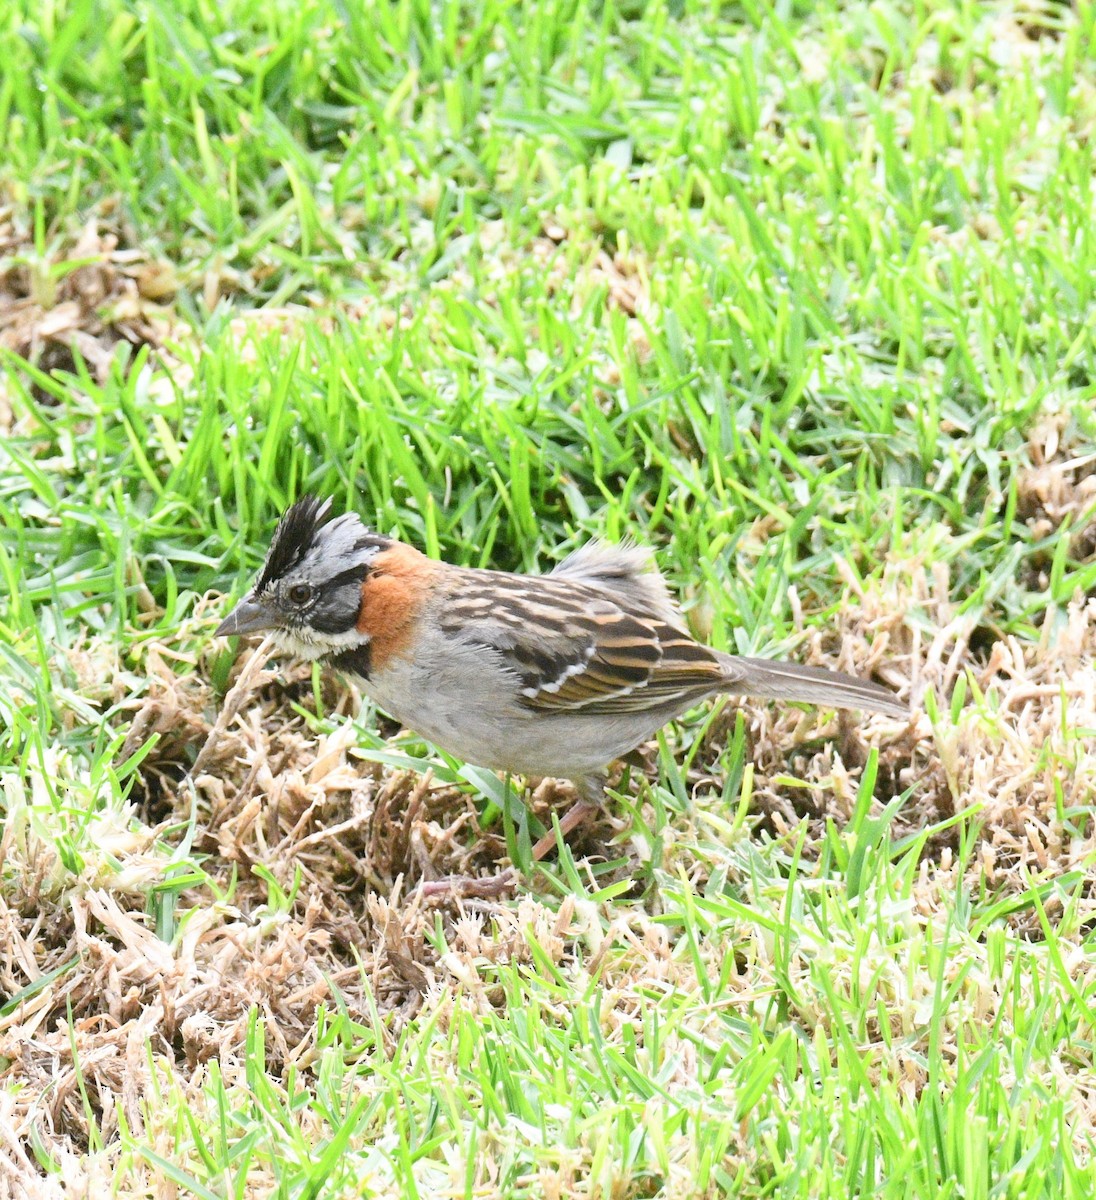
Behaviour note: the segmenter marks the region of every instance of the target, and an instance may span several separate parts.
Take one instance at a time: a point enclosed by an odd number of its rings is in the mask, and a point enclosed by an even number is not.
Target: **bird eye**
[[[313,597],[313,590],[310,584],[304,583],[299,583],[291,586],[287,591],[288,599],[295,605],[304,605]]]

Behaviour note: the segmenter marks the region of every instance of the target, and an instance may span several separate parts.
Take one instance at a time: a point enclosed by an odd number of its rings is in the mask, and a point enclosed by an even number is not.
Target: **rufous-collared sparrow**
[[[542,577],[459,567],[430,559],[413,547],[367,529],[355,512],[332,518],[331,502],[305,496],[287,510],[278,526],[264,565],[253,587],[216,630],[217,637],[271,630],[280,649],[356,676],[374,702],[405,726],[456,756],[485,768],[525,775],[559,777],[574,781],[582,800],[560,823],[566,833],[602,799],[606,765],[636,748],[666,723],[714,693],[732,693],[907,716],[909,711],[888,688],[828,669],[728,654],[695,642],[646,550],[591,542]],[[536,848],[538,857],[555,843],[549,835]]]

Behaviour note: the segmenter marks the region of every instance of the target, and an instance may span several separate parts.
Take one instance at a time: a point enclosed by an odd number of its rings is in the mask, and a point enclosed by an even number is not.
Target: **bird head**
[[[271,631],[280,648],[309,660],[340,653],[367,639],[356,630],[362,603],[362,588],[374,558],[392,543],[388,538],[367,529],[355,512],[332,518],[331,501],[305,495],[286,511],[277,527],[263,567],[251,589],[214,632],[216,637]]]

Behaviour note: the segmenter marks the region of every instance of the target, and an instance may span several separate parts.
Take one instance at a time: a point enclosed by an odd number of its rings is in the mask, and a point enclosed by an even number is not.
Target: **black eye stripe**
[[[365,564],[360,563],[342,571],[328,579],[324,580],[322,584],[322,590],[327,591],[335,590],[350,582],[362,582],[369,569]]]
[[[285,595],[292,603],[303,604],[323,594],[329,595],[349,583],[360,584],[368,570],[360,563],[358,566],[348,568],[317,584],[302,582],[293,584],[286,589]]]

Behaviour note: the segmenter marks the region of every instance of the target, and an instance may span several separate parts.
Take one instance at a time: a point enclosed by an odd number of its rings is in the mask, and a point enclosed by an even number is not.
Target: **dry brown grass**
[[[479,828],[475,796],[425,775],[383,769],[356,756],[356,727],[348,719],[317,735],[303,714],[311,704],[311,684],[300,666],[264,667],[265,647],[245,665],[226,711],[210,686],[210,654],[148,644],[136,669],[148,675],[148,692],[135,706],[121,760],[157,733],[127,810],[96,815],[76,873],[15,787],[1,841],[4,889],[0,895],[0,987],[7,996],[29,991],[0,1018],[0,1197],[52,1194],[28,1151],[32,1138],[64,1165],[86,1195],[96,1194],[111,1156],[82,1159],[93,1137],[115,1147],[119,1121],[166,1147],[169,1131],[155,1128],[157,1089],[178,1089],[200,1110],[210,1061],[237,1085],[253,1008],[265,1020],[267,1069],[276,1082],[314,1062],[317,1006],[339,1000],[362,1017],[375,1005],[389,1040],[426,1008],[443,1021],[452,1005],[498,1006],[503,993],[485,979],[484,965],[528,957],[527,928],[563,963],[582,945],[586,971],[602,970],[608,1021],[630,1020],[652,988],[696,989],[695,967],[673,953],[653,893],[646,908],[605,909],[567,899],[561,904],[516,887],[494,895],[424,894],[419,885],[446,876],[491,877],[506,865],[501,830]],[[772,836],[794,840],[806,823],[807,853],[821,842],[826,819],[848,820],[869,746],[879,748],[882,793],[913,789],[895,837],[973,807],[981,813],[980,850],[969,862],[967,888],[987,886],[1004,897],[1096,862],[1093,828],[1064,824],[1062,811],[1092,806],[1096,750],[1096,719],[1096,598],[1077,595],[1063,611],[1047,613],[1040,640],[992,639],[957,610],[945,567],[919,558],[890,561],[878,587],[852,586],[840,629],[805,637],[806,660],[879,674],[915,697],[910,721],[849,718],[746,704],[756,813]],[[673,828],[665,867],[702,886],[707,870],[700,847],[734,710],[729,704],[713,724],[688,777],[696,808]],[[1077,545],[1093,536],[1085,459],[1065,450],[1039,458],[1021,484],[1030,522],[1078,519]],[[208,878],[179,890],[175,936],[161,941],[148,915],[150,890],[164,885],[169,855],[194,811],[193,844]],[[950,834],[927,843],[916,904],[929,911],[959,884]],[[772,989],[771,963],[748,930],[738,993],[747,1009]],[[964,674],[981,699],[933,722],[920,705],[928,688],[947,698]],[[74,768],[61,759],[29,770],[31,798]],[[330,714],[346,717],[358,697],[331,680],[325,685]],[[90,680],[111,652],[93,645],[76,652]],[[542,816],[567,797],[545,784],[531,798]],[[582,1164],[570,1164],[545,1189],[565,1196]],[[1037,913],[1025,906],[1008,918],[1038,938]],[[253,868],[261,864],[293,899],[280,903]],[[614,849],[638,868],[646,846],[626,839]],[[910,994],[893,1011],[899,1026],[912,1020],[919,998]],[[431,934],[439,917],[451,950],[439,958]],[[588,850],[613,833],[604,825],[583,837]],[[209,604],[195,619],[194,633],[215,620]]]
[[[179,286],[174,267],[139,248],[139,239],[113,203],[104,203],[79,232],[53,238],[47,246],[38,247],[19,206],[0,207],[0,338],[0,350],[12,351],[44,372],[73,370],[78,357],[100,382],[108,376],[119,343],[160,348],[172,337],[178,320],[170,304]],[[0,430],[10,427],[11,415],[0,396]]]
[[[62,752],[9,780],[0,862],[0,1198],[105,1194],[119,1161],[122,1124],[168,1158],[177,1145],[169,1095],[208,1121],[213,1070],[229,1089],[247,1089],[247,1044],[254,1011],[261,1015],[268,1076],[283,1089],[294,1072],[313,1081],[319,1008],[342,1003],[392,1050],[409,1022],[427,1015],[444,1028],[459,1009],[489,1014],[507,1004],[495,967],[533,961],[533,942],[575,978],[598,978],[606,1039],[642,1036],[644,1010],[653,994],[700,994],[700,972],[718,975],[727,946],[712,940],[692,959],[676,953],[657,887],[640,904],[600,905],[519,885],[474,887],[508,866],[501,827],[481,828],[476,795],[430,776],[383,768],[357,755],[356,693],[332,679],[323,685],[330,732],[315,732],[310,676],[299,666],[240,659],[230,708],[213,690],[211,650],[196,650],[217,620],[212,596],[170,645],[145,641],[127,670],[149,681],[140,697],[127,697],[117,646],[94,639],[63,652],[79,701],[129,710],[119,766],[156,734],[127,807],[101,806],[103,786]],[[954,827],[925,843],[910,937],[958,891],[987,889],[1003,901],[1075,871],[1090,877],[1096,854],[1094,823],[1066,816],[1093,808],[1096,755],[1096,596],[1079,594],[1040,617],[1038,638],[1007,636],[958,604],[946,557],[896,551],[871,587],[847,568],[848,598],[838,625],[824,634],[801,620],[802,660],[883,677],[914,702],[909,722],[728,702],[712,724],[686,778],[694,807],[674,817],[664,835],[663,876],[703,888],[726,816],[718,806],[722,755],[738,711],[747,720],[754,834],[817,854],[828,822],[847,823],[870,749],[879,750],[879,796],[912,791],[890,834],[898,839],[972,809],[979,814],[978,848],[961,876]],[[38,253],[10,209],[0,213],[0,342],[46,372],[84,362],[103,379],[119,342],[160,347],[172,335],[173,270],[141,253],[117,213],[107,207],[76,236]],[[1028,468],[1018,473],[1018,516],[1038,539],[1069,523],[1071,557],[1085,563],[1096,557],[1096,457],[1060,419],[1048,419],[1031,434]],[[640,320],[652,304],[641,260],[582,247],[574,279],[563,262],[565,230],[550,220],[528,257],[579,303],[598,288],[625,315],[637,357],[650,353]],[[909,978],[879,950],[879,991],[895,1033],[903,1035],[903,1086],[915,1095],[925,1082],[923,1009],[934,981]],[[763,1015],[776,989],[777,964],[762,928],[743,921],[735,940],[734,1002],[744,1014]],[[626,859],[612,878],[640,875],[651,849],[640,828],[619,841],[608,819],[575,838],[575,857]],[[673,1087],[697,1087],[696,1038],[723,1036],[718,1012],[702,1007],[688,1038],[675,1030]],[[538,1183],[546,1196],[590,1195],[591,1144],[562,1156]],[[1096,1092],[1085,1064],[1062,1062],[1061,1073],[1077,1096],[1078,1147],[1096,1132]],[[128,1161],[124,1185],[136,1194],[174,1195],[174,1186],[150,1164]],[[829,1018],[811,1004],[806,953],[790,965],[803,1002],[791,1015],[813,1030]],[[1000,987],[975,970],[967,983],[974,1011],[989,1018],[1002,1004]],[[545,780],[526,798],[542,821],[572,800],[565,788]],[[45,823],[56,781],[85,798],[90,824],[68,811]],[[1025,904],[1002,916],[1025,937],[1042,937],[1040,912]],[[1080,944],[1066,968],[1084,995],[1094,968]],[[171,937],[155,931],[156,894],[174,896]],[[495,1195],[490,1137],[483,1132],[480,1194]],[[689,1162],[676,1159],[664,1195],[689,1194]],[[296,313],[283,309],[254,319],[292,332]],[[834,954],[835,988],[853,990],[847,963]],[[951,716],[947,702],[961,682],[974,695]],[[260,1196],[273,1182],[258,1165],[247,1186]],[[37,1144],[62,1168],[47,1177],[34,1155]],[[632,784],[649,828],[653,809],[642,782]],[[1050,557],[1028,582],[1035,591],[1049,586]],[[204,876],[171,883],[195,856]],[[883,1055],[874,1029],[868,1070],[878,1072]],[[1083,916],[1093,919],[1092,878],[1082,888]],[[212,271],[204,287],[213,302],[225,283]],[[923,708],[929,689],[941,700],[935,722]],[[467,881],[461,890],[428,887],[452,876]],[[12,415],[0,394],[0,430],[10,431]],[[1044,914],[1054,920],[1062,899],[1049,893]],[[647,747],[645,776],[654,782],[657,756]],[[361,1075],[352,1086],[363,1094],[380,1085]],[[958,1031],[937,1031],[951,1055]],[[449,950],[435,949],[439,924]]]

